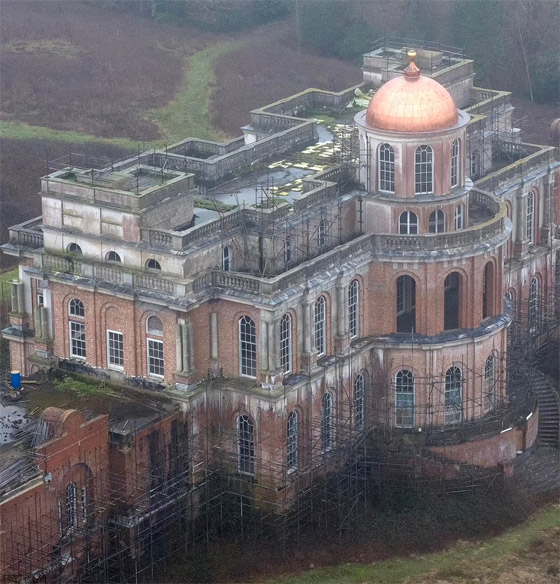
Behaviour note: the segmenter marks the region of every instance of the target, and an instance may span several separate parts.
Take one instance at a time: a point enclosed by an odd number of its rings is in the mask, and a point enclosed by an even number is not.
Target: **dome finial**
[[[409,63],[407,67],[403,70],[404,76],[408,79],[417,79],[420,75],[420,69],[416,66],[415,59],[417,55],[416,51],[412,50],[408,50],[407,55],[409,59]]]

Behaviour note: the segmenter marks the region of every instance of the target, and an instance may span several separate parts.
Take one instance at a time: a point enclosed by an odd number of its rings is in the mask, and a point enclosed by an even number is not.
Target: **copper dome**
[[[458,121],[458,110],[450,93],[440,84],[431,78],[422,76],[416,65],[412,59],[407,68],[403,71],[403,75],[389,81],[376,92],[368,108],[366,115],[366,122],[370,127],[383,130],[402,132],[425,132],[444,129],[454,126]]]

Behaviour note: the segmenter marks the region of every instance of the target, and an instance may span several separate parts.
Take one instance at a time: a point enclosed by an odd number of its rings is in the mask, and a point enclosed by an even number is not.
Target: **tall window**
[[[395,157],[393,148],[388,144],[383,144],[379,146],[378,155],[379,183],[379,190],[386,192],[394,192],[395,166]]]
[[[483,290],[482,305],[483,319],[494,315],[494,277],[493,264],[489,261],[485,266],[483,276]]]
[[[69,325],[70,327],[70,356],[82,359],[86,359],[86,348],[85,325],[83,322],[78,322],[70,321]]]
[[[451,159],[451,187],[453,188],[458,186],[459,182],[459,176],[460,144],[458,139],[455,139],[452,144]]]
[[[396,331],[401,332],[414,333],[416,329],[415,322],[416,285],[415,281],[411,276],[405,275],[397,277],[396,288],[396,311],[397,315],[396,324]]]
[[[418,233],[418,219],[415,213],[409,211],[405,211],[400,215],[399,222],[399,234],[405,234],[414,235]]]
[[[456,207],[455,212],[455,230],[462,230],[464,227],[464,220],[463,205],[461,204]]]
[[[292,370],[292,318],[290,314],[285,314],[282,319],[280,325],[280,346],[281,366],[283,373],[290,373]]]
[[[349,324],[350,337],[356,337],[359,333],[359,283],[357,280],[353,280],[350,284],[348,290],[348,302]]]
[[[461,369],[457,367],[452,367],[447,370],[445,378],[445,423],[448,424],[460,422],[462,417],[462,388],[463,382]]]
[[[534,216],[535,202],[534,191],[529,191],[526,202],[526,237],[532,245],[534,242]]]
[[[326,300],[324,296],[320,296],[315,303],[314,308],[314,330],[315,348],[320,356],[324,356],[326,353]]]
[[[68,530],[76,529],[78,524],[77,505],[77,488],[75,483],[71,482],[66,489],[65,504],[66,502],[66,526]]]
[[[496,403],[495,376],[495,358],[493,354],[490,354],[485,362],[484,371],[484,391],[485,411],[491,410],[495,407]]]
[[[124,351],[123,334],[117,331],[107,330],[107,360],[109,368],[122,369],[124,362]]]
[[[437,234],[437,233],[441,233],[445,232],[445,216],[443,210],[436,210],[431,213],[429,220],[429,232]]]
[[[105,257],[105,260],[109,262],[114,262],[119,263],[121,262],[121,258],[119,254],[117,252],[113,251],[108,251]]]
[[[433,149],[429,146],[423,145],[416,148],[415,159],[415,194],[424,194],[433,193]]]
[[[88,503],[87,488],[88,487],[84,486],[81,489],[81,520],[85,523],[87,522],[88,510]]]
[[[164,346],[163,341],[147,338],[147,345],[148,369],[148,374],[155,377],[164,378]]]
[[[412,372],[408,370],[401,370],[396,374],[395,383],[395,408],[396,418],[395,422],[397,427],[414,427],[414,376]]]
[[[254,474],[255,461],[254,440],[254,426],[252,421],[248,415],[242,415],[237,418],[238,446],[238,468],[239,472],[252,475]]]
[[[535,333],[537,332],[540,318],[539,291],[539,280],[535,277],[531,279],[529,291],[528,306],[528,316],[530,332]]]
[[[78,299],[72,299],[69,303],[69,315],[76,317],[84,317],[85,312],[83,302]]]
[[[290,263],[292,259],[292,244],[290,235],[287,235],[285,239],[284,252],[284,260],[286,264]]]
[[[479,172],[479,153],[476,149],[471,152],[470,161],[470,172],[471,178],[475,178],[478,176]]]
[[[298,469],[299,463],[299,433],[298,414],[296,411],[292,411],[289,415],[287,423],[287,468],[288,472],[292,472]]]
[[[461,275],[457,272],[451,272],[446,278],[444,284],[444,330],[450,330],[460,328],[460,305],[461,283]]]
[[[326,244],[326,223],[324,219],[321,219],[319,224],[318,231],[318,246],[319,248],[323,248]]]
[[[226,246],[225,246],[222,251],[222,269],[225,271],[231,271],[231,266],[232,256],[230,247]]]
[[[321,429],[321,441],[322,451],[325,452],[331,449],[333,444],[333,400],[331,392],[327,392],[323,395],[322,402]]]
[[[256,333],[256,327],[254,322],[249,316],[244,316],[239,319],[239,343],[240,369],[241,375],[255,378],[257,370],[257,356]]]
[[[354,418],[356,429],[363,430],[365,422],[365,380],[363,374],[359,374],[356,378],[354,384]]]

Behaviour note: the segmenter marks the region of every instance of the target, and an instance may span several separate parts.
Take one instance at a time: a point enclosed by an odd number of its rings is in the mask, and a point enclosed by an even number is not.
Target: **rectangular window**
[[[81,359],[86,359],[86,348],[85,327],[85,323],[70,321],[69,325],[70,327],[70,356]]]
[[[107,333],[107,359],[109,368],[122,369],[124,362],[124,357],[123,334],[119,332],[108,330]]]
[[[155,339],[147,339],[148,347],[148,374],[157,377],[164,377],[164,361],[163,342]]]

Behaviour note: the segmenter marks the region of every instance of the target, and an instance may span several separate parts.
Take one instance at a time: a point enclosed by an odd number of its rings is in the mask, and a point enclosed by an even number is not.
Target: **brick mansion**
[[[243,135],[224,144],[190,138],[169,147],[101,165],[65,161],[41,179],[42,216],[12,227],[3,253],[19,258],[19,278],[12,283],[10,320],[1,333],[8,342],[12,369],[26,377],[55,369],[92,376],[123,392],[138,391],[144,399],[164,402],[158,413],[120,409],[118,413],[51,407],[38,414],[31,444],[25,443],[26,472],[2,482],[4,463],[18,466],[18,455],[0,454],[0,572],[47,579],[55,572],[73,574],[88,545],[106,550],[98,532],[86,541],[85,532],[111,516],[123,531],[132,530],[133,518],[159,511],[205,482],[205,469],[214,463],[243,483],[245,495],[284,511],[314,477],[341,467],[340,448],[360,443],[372,431],[394,442],[417,440],[434,456],[480,468],[511,472],[512,461],[544,439],[557,444],[559,426],[548,427],[539,409],[553,389],[529,390],[516,366],[551,339],[558,339],[558,288],[560,280],[560,165],[557,147],[526,144],[513,124],[509,92],[476,87],[472,62],[456,50],[384,43],[364,56],[364,83],[337,93],[312,89],[252,111]],[[37,553],[27,520],[37,521],[38,507],[50,522]],[[315,118],[324,113],[340,119],[327,127]],[[190,513],[199,500],[190,496]],[[131,471],[140,460],[144,472]]]

